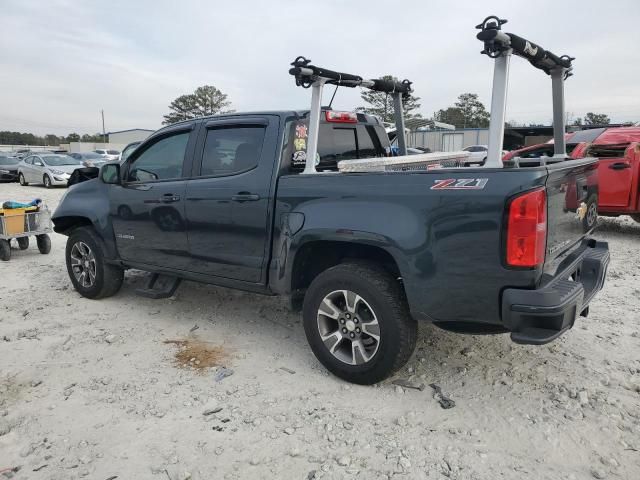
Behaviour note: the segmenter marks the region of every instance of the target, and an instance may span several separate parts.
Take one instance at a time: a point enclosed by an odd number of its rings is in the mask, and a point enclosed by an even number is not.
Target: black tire
[[[5,261],[9,261],[11,257],[11,249],[10,244],[8,240],[0,239],[0,260]]]
[[[45,188],[49,189],[52,188],[52,182],[50,177],[48,176],[50,175],[45,174],[43,177],[43,183],[45,187]]]
[[[29,246],[29,238],[27,237],[20,237],[16,239],[20,250],[26,250]]]
[[[584,217],[582,221],[583,227],[583,231],[586,233],[593,229],[597,226],[597,220],[598,216],[597,211],[598,203],[596,195],[591,195],[586,202],[586,206],[587,210]]]
[[[305,295],[303,309],[303,321],[307,339],[312,350],[319,361],[335,375],[349,382],[360,384],[374,384],[384,379],[406,364],[415,349],[417,334],[417,322],[411,317],[403,290],[399,282],[384,269],[374,264],[362,263],[344,263],[325,270],[313,280]],[[374,312],[379,324],[379,343],[377,349],[367,362],[357,365],[350,364],[337,358],[322,341],[318,319],[318,313],[321,302],[329,295],[340,290],[348,290],[359,295]]]
[[[68,273],[74,287],[82,296],[92,299],[96,299],[108,297],[113,295],[119,291],[122,285],[124,277],[124,270],[114,265],[105,262],[102,242],[91,227],[82,227],[74,230],[70,235],[67,242],[65,255]],[[76,277],[73,270],[71,258],[71,253],[73,248],[78,242],[82,242],[89,247],[95,259],[95,278],[93,284],[89,286],[84,286]]]
[[[49,235],[46,234],[36,235],[37,247],[41,254],[49,254],[51,250],[51,241]]]
[[[21,186],[27,186],[29,185],[28,182],[26,182],[24,178],[23,173],[20,173],[18,179]]]
[[[635,221],[639,223],[640,223],[640,214],[633,214],[629,216]]]

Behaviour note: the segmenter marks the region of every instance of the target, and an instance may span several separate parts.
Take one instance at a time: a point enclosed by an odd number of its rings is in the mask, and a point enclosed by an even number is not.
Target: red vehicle
[[[640,127],[622,127],[608,129],[596,138],[592,143],[582,142],[575,147],[572,153],[572,158],[596,157],[600,159],[598,167],[599,186],[598,207],[598,215],[608,216],[630,215],[635,221],[640,222]]]

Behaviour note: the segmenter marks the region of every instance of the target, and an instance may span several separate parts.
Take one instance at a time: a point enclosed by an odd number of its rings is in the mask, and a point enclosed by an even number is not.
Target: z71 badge
[[[488,178],[468,178],[464,179],[448,179],[434,180],[435,184],[429,189],[434,190],[479,190],[484,189],[488,181]]]

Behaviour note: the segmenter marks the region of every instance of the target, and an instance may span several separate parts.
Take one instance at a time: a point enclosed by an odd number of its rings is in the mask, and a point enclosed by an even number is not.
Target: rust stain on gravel
[[[205,373],[209,368],[219,366],[229,357],[228,353],[223,347],[215,345],[211,343],[196,339],[174,339],[172,340],[165,340],[164,343],[174,345],[178,348],[174,356],[174,363],[181,368],[194,369],[200,373]]]

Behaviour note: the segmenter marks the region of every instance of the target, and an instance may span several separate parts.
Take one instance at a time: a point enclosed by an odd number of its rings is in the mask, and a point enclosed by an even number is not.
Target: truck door
[[[631,198],[632,183],[634,176],[634,169],[637,170],[637,162],[632,161],[634,157],[633,147],[613,145],[599,145],[591,147],[589,155],[599,157],[599,163],[598,171],[599,181],[599,207],[604,211],[613,207],[618,208],[626,208],[630,206]]]
[[[197,149],[201,154],[195,158],[191,179],[187,182],[185,207],[188,226],[188,238],[191,261],[189,271],[254,283],[262,283],[265,278],[271,228],[272,184],[277,146],[279,117],[266,115],[230,117],[209,121],[202,128]]]
[[[190,170],[191,163],[187,160],[191,158],[196,138],[193,124],[183,124],[176,128],[165,131],[144,144],[132,154],[123,166],[123,184],[113,186],[110,192],[110,211],[117,247],[121,258],[131,262],[184,270],[188,262],[188,246],[186,228],[184,217],[184,201],[186,182],[184,173]]]

